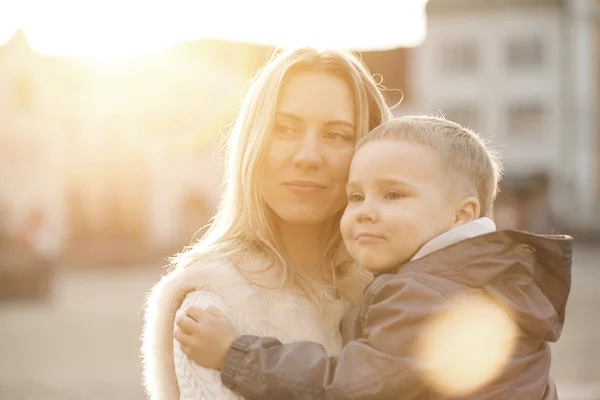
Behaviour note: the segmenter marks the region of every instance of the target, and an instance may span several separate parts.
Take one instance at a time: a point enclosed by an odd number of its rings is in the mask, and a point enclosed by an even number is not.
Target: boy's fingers
[[[193,305],[188,307],[187,307],[185,311],[185,314],[191,318],[196,321],[200,321],[202,318],[206,313],[205,309],[202,308],[198,306]]]
[[[193,319],[188,316],[188,315],[183,313],[179,313],[176,317],[175,322],[177,327],[184,333],[188,334],[188,335],[193,333],[198,323]]]
[[[175,340],[176,340],[181,344],[182,348],[185,347],[192,345],[193,340],[192,336],[188,334],[183,331],[178,327],[175,327],[173,334]],[[187,355],[187,353],[184,349],[184,353],[186,353]]]
[[[181,348],[182,352],[189,358],[193,357],[192,356],[192,352],[190,347],[182,345]]]
[[[209,306],[205,311],[217,318],[220,318],[224,316],[222,312],[213,306]]]

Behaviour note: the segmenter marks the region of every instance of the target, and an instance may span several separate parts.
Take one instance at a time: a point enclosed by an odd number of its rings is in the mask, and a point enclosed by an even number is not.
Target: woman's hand
[[[187,357],[201,366],[220,370],[223,364],[230,347],[237,337],[237,335],[231,323],[220,311],[213,307],[206,308],[206,309],[196,306],[189,306],[184,312],[180,312],[176,315],[175,322],[174,337],[181,345],[182,350]]]

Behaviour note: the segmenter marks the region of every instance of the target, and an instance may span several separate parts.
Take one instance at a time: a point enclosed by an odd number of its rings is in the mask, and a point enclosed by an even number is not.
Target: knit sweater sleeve
[[[174,354],[175,370],[180,391],[180,400],[236,400],[243,399],[243,397],[225,386],[221,380],[219,371],[201,367],[187,357],[181,349],[179,342],[174,339]],[[189,306],[194,305],[205,307],[213,306],[224,313],[221,295],[209,291],[199,290],[188,294],[182,304],[180,310],[184,309]]]

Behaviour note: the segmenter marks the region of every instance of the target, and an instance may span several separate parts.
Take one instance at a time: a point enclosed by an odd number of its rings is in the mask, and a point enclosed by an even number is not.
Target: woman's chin
[[[293,209],[281,210],[275,213],[279,219],[286,223],[310,226],[322,226],[327,223],[330,222],[337,212],[325,212],[322,208],[318,209],[305,207],[294,207]]]

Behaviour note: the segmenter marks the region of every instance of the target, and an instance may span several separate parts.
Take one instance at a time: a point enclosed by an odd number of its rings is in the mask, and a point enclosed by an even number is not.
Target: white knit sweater
[[[144,366],[144,381],[150,400],[163,400],[238,399],[242,397],[223,386],[218,371],[201,367],[188,359],[173,338],[174,320],[177,310],[192,304],[217,307],[231,320],[239,335],[247,334],[276,337],[285,343],[308,340],[321,343],[331,355],[337,355],[341,347],[341,341],[338,324],[347,308],[341,300],[329,299],[321,312],[303,296],[289,291],[268,289],[249,284],[232,264],[220,262],[196,263],[188,268],[176,270],[164,277],[152,290],[146,309],[142,351]],[[265,266],[260,262],[254,261],[243,268],[257,271]],[[263,286],[270,281],[269,273],[261,272],[258,279]]]

